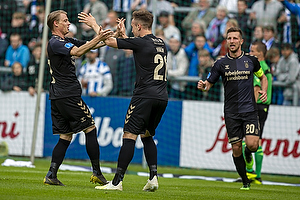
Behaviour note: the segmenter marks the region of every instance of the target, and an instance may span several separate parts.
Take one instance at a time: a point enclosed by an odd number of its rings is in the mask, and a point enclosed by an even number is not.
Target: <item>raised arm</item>
[[[104,41],[106,45],[110,47],[117,48],[118,46],[117,47],[117,42],[116,37],[123,38],[127,38],[126,32],[125,25],[124,26],[125,19],[121,18],[123,19],[118,19],[117,21],[118,23],[117,30],[114,35],[115,36],[111,37],[108,38]]]
[[[100,34],[97,34],[95,38],[94,38],[90,41],[79,47],[74,46],[69,53],[73,56],[81,57],[83,55],[87,52],[95,47],[97,46],[95,45],[100,45],[101,43],[99,44],[100,41],[103,41],[112,36],[113,32],[110,30],[101,30],[101,27],[99,33]]]
[[[97,23],[94,17],[89,13],[89,14],[82,12],[78,14],[78,16],[79,22],[80,22],[84,23],[90,27],[98,34],[101,28],[101,26],[97,24]]]
[[[118,17],[117,22],[118,24],[115,36],[117,39],[117,37],[122,38],[128,38],[127,34],[126,36],[125,20],[127,20],[123,18],[119,19]]]

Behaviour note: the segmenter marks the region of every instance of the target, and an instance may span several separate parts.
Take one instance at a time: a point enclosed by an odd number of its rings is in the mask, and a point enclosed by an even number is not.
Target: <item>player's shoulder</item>
[[[213,65],[217,65],[221,64],[224,60],[228,59],[225,55],[224,56],[220,56],[216,58],[213,64]]]
[[[126,38],[117,38],[117,43],[129,43],[133,45],[142,46],[144,46],[142,45],[146,42],[145,41],[142,37],[128,37]]]
[[[245,53],[244,56],[245,57],[255,62],[258,62],[258,58],[255,56],[248,53]]]
[[[52,36],[50,40],[49,41],[49,45],[55,47],[55,46],[59,46],[66,45],[67,48],[72,46],[72,43],[67,41],[64,39],[57,36]]]
[[[156,35],[150,34],[147,35],[143,37],[145,40],[150,40],[152,44],[153,43],[154,45],[161,46],[165,46],[165,44],[163,40],[163,39],[160,38],[155,36]]]
[[[253,57],[258,58],[256,56],[252,55],[249,53],[245,52],[244,55],[246,57]]]
[[[53,34],[49,41],[49,43],[52,42],[52,43],[57,42],[62,42],[66,41],[62,38],[58,36],[54,35]]]

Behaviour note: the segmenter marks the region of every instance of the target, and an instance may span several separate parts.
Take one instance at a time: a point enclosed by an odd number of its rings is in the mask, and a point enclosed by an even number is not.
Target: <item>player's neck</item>
[[[56,35],[64,39],[65,37],[65,35],[58,31],[52,31],[52,35]]]
[[[258,57],[258,61],[260,62],[266,60],[264,58]]]
[[[237,58],[242,55],[242,50],[240,49],[235,52],[233,52],[229,51],[229,56],[233,58]]]
[[[143,37],[149,34],[152,34],[152,31],[150,30],[141,30],[140,35],[138,36]]]

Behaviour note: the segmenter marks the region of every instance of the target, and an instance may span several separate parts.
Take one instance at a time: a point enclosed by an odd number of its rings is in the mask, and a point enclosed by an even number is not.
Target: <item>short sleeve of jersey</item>
[[[73,44],[77,47],[79,47],[86,43],[87,42],[83,40],[79,40],[75,38],[70,38],[66,37],[66,39],[67,41],[72,43]]]
[[[134,37],[130,37],[128,38],[124,38],[126,39],[121,38],[117,38],[117,41],[118,49],[127,49],[136,50],[142,47],[143,43],[142,45],[143,40],[140,38],[136,37],[132,38]]]
[[[54,54],[61,55],[68,55],[70,54],[70,50],[74,47],[74,43],[73,45],[72,43],[65,40],[52,40],[52,43],[50,43],[51,47],[52,50]]]
[[[261,77],[263,75],[263,71],[262,70],[259,62],[257,58],[253,56],[250,56],[248,57],[252,60],[254,67],[253,71],[257,77]]]
[[[84,42],[86,41],[82,41],[75,39],[71,38],[67,38],[64,40],[60,39],[56,40],[51,40],[51,44],[50,42],[51,48],[54,54],[63,55],[69,55],[72,48],[75,46],[79,47],[80,46],[86,43]]]
[[[220,72],[221,66],[219,61],[217,60],[213,65],[210,72],[207,77],[207,81],[213,84],[214,84],[218,81],[220,76]]]

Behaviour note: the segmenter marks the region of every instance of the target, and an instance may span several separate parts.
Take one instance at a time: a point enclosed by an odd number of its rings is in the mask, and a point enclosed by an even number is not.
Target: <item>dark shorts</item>
[[[260,129],[260,139],[262,139],[263,130],[264,128],[265,122],[267,119],[269,109],[269,105],[261,104],[257,104],[258,112],[259,119]]]
[[[94,125],[95,123],[93,118],[90,112],[88,107],[82,99],[81,97],[68,97],[70,98],[65,98],[61,99],[51,100],[51,110],[52,124],[53,134],[64,134],[77,133],[86,129]]]
[[[131,100],[129,107],[126,114],[124,126],[124,132],[127,132],[138,135],[141,134],[145,134],[146,130],[148,130],[153,137],[155,134],[155,130],[158,125],[167,106],[167,101],[160,100],[154,99],[149,99],[133,97]]]
[[[247,135],[251,135],[258,136],[258,138],[260,134],[260,130],[258,118],[258,114],[256,111],[254,112],[247,113],[225,114],[225,121],[228,137],[229,143],[233,144],[237,142],[242,141],[245,136]]]

